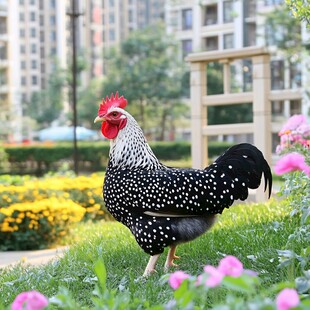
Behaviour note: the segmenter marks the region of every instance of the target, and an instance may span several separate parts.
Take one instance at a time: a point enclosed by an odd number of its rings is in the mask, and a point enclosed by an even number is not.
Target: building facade
[[[0,0],[0,125],[1,139],[9,138],[18,141],[22,139],[22,128],[24,111],[34,92],[46,89],[50,75],[58,63],[61,68],[68,69],[72,61],[72,28],[70,17],[72,1],[75,1],[77,13],[81,14],[76,20],[76,32],[78,53],[82,55],[86,68],[81,75],[82,85],[86,88],[92,79],[103,77],[106,71],[103,55],[103,50],[117,45],[128,37],[129,33],[158,21],[165,21],[168,33],[173,33],[180,42],[180,57],[184,57],[193,52],[232,49],[236,49],[249,46],[258,46],[273,45],[266,41],[266,30],[264,14],[277,8],[285,0],[131,0]],[[276,49],[271,46],[272,58],[272,88],[280,90],[290,88],[305,89],[308,82],[307,68],[309,61],[306,56],[293,63],[288,63]],[[309,106],[305,91],[303,100],[272,102],[273,117],[283,118],[295,113],[307,113]],[[247,82],[251,77],[251,64],[243,63],[236,65],[233,71],[235,75],[235,88],[247,88]],[[300,32],[304,41],[309,41],[309,34],[303,26]],[[67,102],[66,109],[70,106]]]
[[[86,1],[80,0],[0,0],[0,106],[1,134],[0,139],[19,141],[23,138],[23,130],[22,126],[25,108],[31,99],[33,93],[46,89],[48,85],[49,76],[57,66],[67,70],[72,62],[72,24],[71,13],[78,13],[75,29],[77,48],[77,52],[86,64],[86,68],[81,75],[82,86],[87,87],[92,79],[102,77],[105,72],[103,57],[103,50],[119,44],[131,32],[163,19],[164,15],[164,0],[92,0]],[[75,12],[72,12],[72,2],[75,1]],[[65,110],[69,110],[69,102],[65,106]]]
[[[191,53],[207,51],[222,51],[228,49],[239,49],[254,46],[267,46],[271,55],[271,90],[291,90],[301,95],[293,99],[271,100],[273,121],[283,123],[290,115],[302,113],[308,116],[310,104],[306,90],[310,83],[308,70],[310,62],[309,56],[305,55],[300,52],[289,56],[275,46],[276,37],[282,35],[281,31],[273,33],[266,23],[267,14],[277,9],[279,5],[283,4],[285,0],[219,0],[215,1],[209,0],[168,0],[166,6],[166,23],[168,32],[174,34],[180,42],[180,57],[184,58]],[[232,81],[230,86],[232,92],[250,91],[252,78],[252,64],[246,61],[236,62],[231,65],[230,73]],[[298,29],[294,29],[304,43],[309,42],[309,32],[304,24]],[[274,136],[278,128],[274,128]]]

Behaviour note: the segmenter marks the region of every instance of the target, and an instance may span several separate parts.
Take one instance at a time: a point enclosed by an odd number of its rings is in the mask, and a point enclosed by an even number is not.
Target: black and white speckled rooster
[[[248,196],[248,188],[255,189],[259,187],[263,173],[265,181],[265,192],[268,184],[270,197],[272,182],[272,175],[268,164],[259,150],[252,145],[245,143],[231,147],[212,164],[203,170],[170,168],[160,163],[149,146],[140,127],[132,116],[124,110],[128,101],[117,93],[101,103],[95,122],[102,122],[102,132],[105,137],[111,140],[110,157],[104,183],[104,200],[107,208],[114,217],[129,228],[141,248],[151,256],[144,273],[148,275],[154,271],[159,255],[163,252],[165,247],[170,247],[165,265],[165,269],[175,265],[173,260],[178,258],[175,254],[177,245],[192,240],[206,232],[215,222],[216,215],[222,213],[224,208],[229,208],[236,199],[245,200]]]

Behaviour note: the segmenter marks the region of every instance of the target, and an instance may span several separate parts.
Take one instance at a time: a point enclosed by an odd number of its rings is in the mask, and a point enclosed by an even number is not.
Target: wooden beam
[[[185,59],[188,62],[202,62],[204,63],[221,61],[225,60],[226,61],[231,61],[235,59],[242,59],[260,55],[267,55],[269,54],[266,48],[264,47],[245,47],[247,48],[237,49],[228,49],[221,51],[217,50],[217,51],[202,52],[189,54]]]
[[[302,93],[301,89],[296,89],[294,90],[290,89],[286,89],[284,90],[274,90],[270,91],[269,96],[269,100],[272,101],[276,101],[293,100],[301,100],[302,98]]]
[[[253,133],[254,129],[254,127],[253,123],[244,123],[240,124],[232,124],[212,125],[204,126],[202,131],[203,135],[210,136],[224,135],[239,134],[244,134]]]
[[[241,103],[252,103],[253,99],[253,93],[251,92],[246,92],[242,93],[224,94],[205,96],[203,98],[203,104],[206,106],[214,106],[227,105],[231,105]]]

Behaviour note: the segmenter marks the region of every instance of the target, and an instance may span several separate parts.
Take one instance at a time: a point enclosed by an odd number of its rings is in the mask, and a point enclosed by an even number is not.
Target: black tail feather
[[[265,183],[264,190],[266,191],[268,186],[268,190],[269,197],[271,196],[272,186],[272,177],[271,170],[261,151],[254,146],[250,144],[246,143],[242,143],[234,146],[230,148],[217,159],[215,163],[223,169],[233,177],[242,176],[245,180],[248,188],[254,189],[258,188],[261,182],[262,174],[264,175],[264,179]],[[231,166],[234,169],[230,169]]]

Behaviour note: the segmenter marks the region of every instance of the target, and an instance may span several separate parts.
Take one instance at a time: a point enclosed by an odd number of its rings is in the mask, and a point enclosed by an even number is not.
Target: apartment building
[[[76,33],[78,54],[81,54],[86,64],[86,69],[81,75],[82,84],[86,88],[92,79],[102,77],[105,72],[103,57],[103,50],[119,44],[131,31],[142,28],[164,18],[165,0],[91,0],[87,1],[79,0],[0,0],[0,133],[0,139],[19,141],[23,138],[23,130],[22,126],[25,122],[25,108],[31,99],[33,93],[47,88],[49,77],[57,64],[66,69],[72,62],[72,25],[70,16],[73,1],[75,1],[75,12],[80,14],[76,21]],[[67,111],[69,107],[67,103],[66,107]]]
[[[283,4],[284,0],[186,0],[168,0],[166,6],[166,23],[168,32],[174,34],[180,42],[180,56],[184,58],[190,53],[204,51],[212,51],[230,49],[235,49],[252,46],[268,46],[271,54],[271,90],[283,90],[292,89],[302,95],[293,100],[272,100],[272,116],[274,121],[282,122],[292,114],[303,113],[307,115],[310,107],[309,99],[306,93],[306,89],[310,82],[308,69],[310,62],[309,56],[299,53],[292,56],[296,61],[289,59],[274,45],[275,37],[282,33],[271,33],[266,22],[266,14],[277,9],[278,5]],[[251,63],[244,61],[232,65],[233,87],[238,91],[246,91],[251,85]],[[304,42],[309,42],[309,32],[303,24],[300,29],[294,30],[300,33]]]

